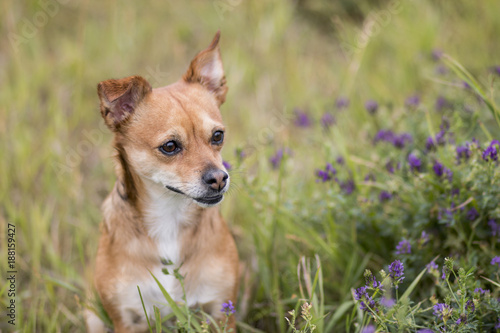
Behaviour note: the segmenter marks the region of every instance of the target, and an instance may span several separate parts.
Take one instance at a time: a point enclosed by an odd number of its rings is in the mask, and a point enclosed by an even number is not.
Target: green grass
[[[228,130],[223,157],[234,165],[232,190],[221,208],[235,235],[245,269],[241,280],[239,321],[264,331],[287,332],[285,313],[296,306],[299,297],[310,299],[318,316],[329,314],[323,321],[315,323],[321,331],[329,332],[335,327],[351,327],[357,316],[350,289],[361,282],[364,268],[386,265],[393,244],[359,231],[354,220],[324,218],[336,202],[325,202],[321,208],[317,204],[325,195],[325,189],[315,182],[314,170],[343,154],[356,180],[362,180],[367,169],[378,171],[370,140],[375,130],[388,127],[402,132],[410,122],[420,132],[436,133],[440,118],[431,110],[404,115],[404,99],[415,92],[423,95],[423,103],[430,110],[438,93],[457,94],[460,80],[443,82],[436,76],[429,55],[433,48],[443,49],[480,80],[485,95],[494,103],[488,67],[499,64],[500,1],[402,1],[400,12],[391,16],[387,24],[369,37],[367,46],[347,58],[340,47],[342,42],[356,43],[362,24],[352,22],[343,11],[331,18],[332,30],[319,30],[302,16],[292,1],[226,1],[236,6],[220,17],[215,6],[221,1],[119,2],[70,1],[57,5],[57,12],[16,48],[10,43],[15,34],[23,36],[24,25],[43,10],[38,1],[4,1],[0,5],[0,136],[0,222],[0,276],[6,276],[6,223],[15,223],[17,230],[17,329],[22,332],[84,332],[82,308],[86,306],[99,234],[100,205],[114,183],[111,138],[100,117],[96,89],[98,81],[138,74],[147,77],[155,88],[180,79],[192,57],[209,43],[216,31],[220,28],[222,54],[229,89],[228,98],[221,110]],[[351,99],[349,110],[337,114],[337,124],[329,133],[316,128],[303,131],[292,126],[293,107],[305,108],[318,120],[325,110],[332,110],[339,95]],[[456,120],[465,133],[499,138],[493,113],[484,112]],[[282,145],[294,150],[278,171],[270,171],[269,156]],[[383,105],[376,121],[363,109],[364,102],[371,97]],[[241,163],[233,152],[240,147],[254,152]],[[317,261],[301,261],[301,256],[312,258],[316,253],[321,262],[322,274],[317,275]],[[361,3],[360,9],[367,16],[380,10]],[[379,184],[380,188],[402,186],[405,181],[396,179],[395,183]],[[7,303],[6,290],[0,288],[2,308]],[[2,322],[0,329],[11,329]],[[340,194],[335,201],[346,200]],[[310,217],[301,221],[296,216]],[[297,277],[297,264],[302,268]]]

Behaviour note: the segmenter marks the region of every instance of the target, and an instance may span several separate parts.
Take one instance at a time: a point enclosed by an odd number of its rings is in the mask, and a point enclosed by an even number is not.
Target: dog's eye
[[[169,155],[173,155],[180,151],[180,148],[178,144],[174,141],[169,141],[159,147],[159,150],[164,154]]]
[[[224,132],[220,131],[217,131],[213,134],[212,139],[212,143],[214,144],[221,145],[224,139]]]

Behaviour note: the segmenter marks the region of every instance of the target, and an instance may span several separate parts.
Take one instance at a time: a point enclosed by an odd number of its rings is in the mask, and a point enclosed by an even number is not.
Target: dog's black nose
[[[208,185],[211,189],[218,191],[220,191],[226,186],[226,182],[228,178],[229,177],[227,173],[219,169],[214,169],[207,171],[202,177],[203,182]]]

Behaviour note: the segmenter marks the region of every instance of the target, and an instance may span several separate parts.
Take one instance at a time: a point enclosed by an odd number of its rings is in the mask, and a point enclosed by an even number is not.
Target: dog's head
[[[134,179],[138,179],[150,186],[154,186],[172,194],[176,192],[180,195],[190,198],[202,206],[211,206],[220,203],[229,185],[229,176],[222,162],[221,152],[224,142],[224,128],[219,108],[225,100],[227,89],[218,43],[220,35],[218,31],[209,47],[200,53],[193,59],[187,72],[178,82],[165,87],[153,89],[146,79],[139,76],[134,76],[121,79],[104,81],[98,84],[101,113],[107,125],[115,134],[115,143],[127,187],[134,186]]]

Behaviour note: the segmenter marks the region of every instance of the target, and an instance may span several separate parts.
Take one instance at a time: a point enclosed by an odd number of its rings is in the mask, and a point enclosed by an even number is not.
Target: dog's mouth
[[[186,194],[180,190],[174,187],[168,186],[167,184],[166,188],[173,192],[180,194],[192,199],[198,203],[200,204],[209,206],[218,204],[219,203],[223,200],[224,196],[225,195],[221,194],[213,196],[206,196],[195,198],[192,197]]]
[[[218,195],[216,196],[208,197],[196,198],[192,198],[197,202],[206,205],[214,205],[222,201],[223,197],[223,195]]]

